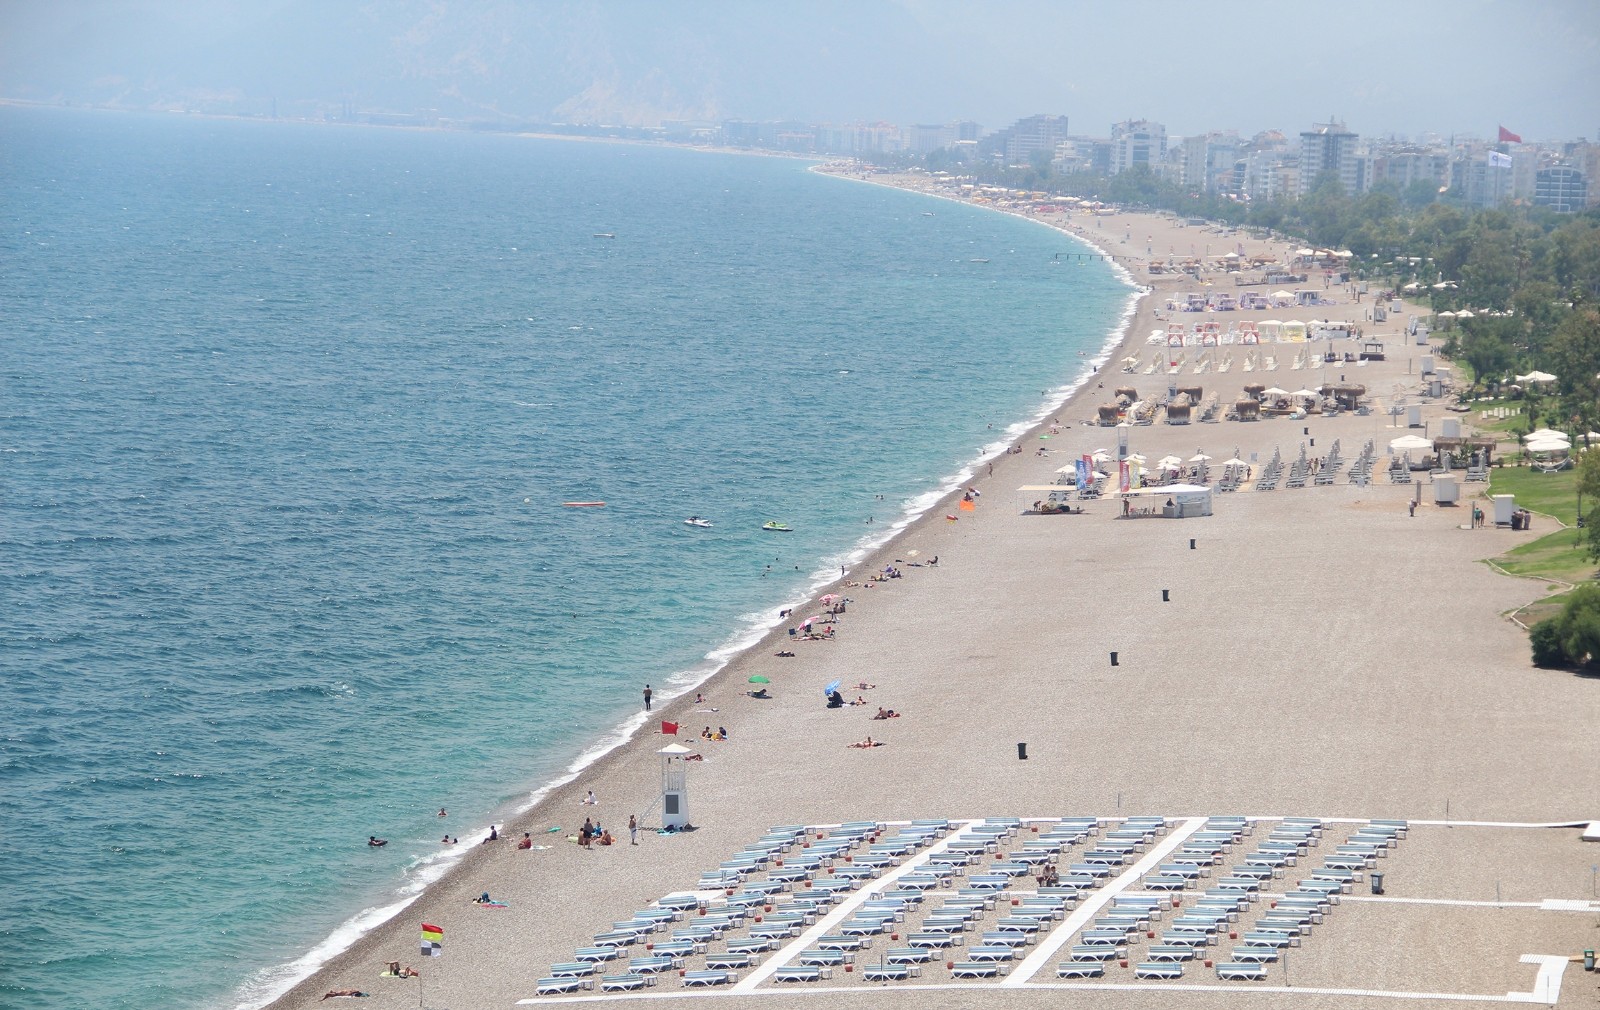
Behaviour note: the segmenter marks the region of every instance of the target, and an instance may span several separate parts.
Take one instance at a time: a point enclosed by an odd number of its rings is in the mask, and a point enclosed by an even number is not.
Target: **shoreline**
[[[1436,818],[1488,821],[1563,821],[1585,808],[1595,760],[1573,764],[1573,741],[1585,732],[1586,685],[1527,671],[1525,638],[1486,620],[1534,592],[1473,562],[1514,536],[1466,534],[1446,508],[1406,517],[1411,488],[1379,483],[1224,497],[1214,517],[1178,523],[1113,522],[1114,501],[1090,505],[1083,519],[1033,518],[1008,507],[1017,485],[1051,481],[1060,461],[1039,453],[1003,452],[964,481],[984,492],[981,505],[954,523],[939,518],[952,490],[853,566],[905,565],[905,581],[853,587],[845,634],[828,643],[797,642],[775,627],[703,681],[712,715],[703,721],[687,690],[648,715],[682,724],[705,759],[692,770],[695,831],[612,849],[478,847],[414,902],[415,913],[446,928],[447,959],[426,964],[429,996],[473,1005],[508,1004],[528,996],[543,965],[561,962],[603,922],[681,890],[769,824],[948,816],[1147,813]],[[607,752],[506,828],[507,837],[594,812],[613,828],[657,798],[661,764],[648,729]],[[1364,439],[1393,437],[1376,402],[1372,414],[1265,423],[1134,429],[1139,452],[1266,451],[1271,441],[1345,438],[1347,454]],[[372,930],[272,1004],[302,1008],[317,1003],[323,984],[366,987],[382,961],[415,958],[415,928],[408,916]],[[1096,216],[1093,239],[1137,261],[1133,230],[1148,226],[1141,247],[1197,245],[1203,236],[1160,214]],[[1088,380],[1008,444],[1023,445],[1061,419],[1067,459],[1114,437],[1083,417],[1093,412]],[[1179,274],[1158,276],[1119,324],[1117,347],[1146,356],[1164,294],[1209,283]],[[869,723],[869,709],[824,710],[807,684],[857,676],[907,720]],[[1550,849],[1523,867],[1534,899],[1571,890],[1558,884],[1573,856]],[[1404,350],[1355,375],[1375,388],[1416,387]],[[1410,636],[1410,628],[1449,627],[1464,615],[1485,619],[1477,635]],[[409,986],[378,985],[372,1007],[415,1005]],[[921,1005],[926,987],[872,992],[888,1006]],[[732,728],[732,743],[700,743],[691,730],[700,721]],[[771,700],[746,698],[744,674],[771,675]],[[1112,375],[1119,385],[1168,385],[1167,371]],[[499,913],[473,911],[471,899],[486,889],[509,906]],[[1257,378],[1241,371],[1202,380],[1212,391]],[[1174,604],[1148,606],[1149,586],[1173,586]],[[1282,660],[1286,647],[1319,660],[1315,669]],[[1105,673],[1105,648],[1124,650],[1122,670]],[[851,750],[865,729],[887,748]],[[1032,762],[1010,756],[1013,739],[1033,746]],[[1512,729],[1539,720],[1538,746]],[[1439,880],[1437,857],[1424,857],[1420,877]],[[1492,970],[1489,990],[1523,984]],[[1087,240],[1077,222],[1046,223]],[[596,808],[579,804],[586,788],[602,797]],[[937,568],[920,565],[919,554],[941,556]],[[760,1005],[755,992],[730,1006]],[[1432,677],[1452,673],[1447,692]]]
[[[1154,313],[1149,304],[1156,286],[1141,283],[1106,249],[1085,236],[1029,216],[886,182],[827,172],[817,163],[808,172],[850,182],[860,182],[1002,214],[1059,232],[1102,255],[1118,280],[1129,288],[1123,307],[1097,350],[1082,360],[1078,377],[1061,382],[1051,391],[1058,393],[1027,418],[1009,424],[995,441],[949,474],[936,478],[937,487],[910,500],[928,500],[901,513],[880,538],[864,536],[840,551],[848,571],[880,569],[898,543],[924,525],[937,525],[939,508],[956,500],[966,485],[983,488],[993,480],[982,470],[1052,427],[1052,417],[1078,405],[1103,367],[1134,347],[1140,316]],[[559,774],[505,805],[505,820],[497,824],[503,838],[532,830],[544,808],[566,798],[566,793],[582,776],[602,777],[621,752],[645,744],[651,724],[674,715],[681,721],[680,703],[692,693],[713,684],[745,658],[788,641],[783,618],[773,617],[769,623],[735,630],[705,654],[714,665],[696,676],[694,666],[667,679],[670,693],[658,692],[654,710],[624,719],[575,756]],[[456,848],[438,851],[414,864],[417,879],[401,884],[394,900],[358,910],[298,959],[263,970],[263,977],[282,971],[285,978],[247,980],[228,1001],[233,1010],[263,1010],[280,1004],[334,963],[359,952],[369,939],[436,888],[447,885],[452,877],[471,870],[489,829],[479,827]],[[807,590],[767,611],[815,608],[819,597],[848,581],[848,575],[822,578],[820,567]],[[670,146],[641,141],[512,133],[514,137]],[[682,146],[686,149],[730,154],[761,153]],[[269,991],[260,995],[243,995],[254,986]]]

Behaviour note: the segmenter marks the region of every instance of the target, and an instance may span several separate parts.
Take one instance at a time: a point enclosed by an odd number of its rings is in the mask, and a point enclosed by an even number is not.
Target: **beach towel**
[[[496,901],[489,902],[476,902],[480,908],[487,908],[502,909],[510,907],[507,903]]]

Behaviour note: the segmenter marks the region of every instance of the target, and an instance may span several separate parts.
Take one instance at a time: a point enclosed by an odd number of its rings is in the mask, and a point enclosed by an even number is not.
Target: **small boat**
[[[616,238],[615,233],[611,233],[594,233],[593,237],[598,238],[612,239]]]
[[[968,262],[977,263],[986,263],[990,262],[990,258],[971,258]]]
[[[922,212],[922,216],[931,217],[935,216],[934,212],[928,211],[924,211],[926,212]]]
[[[568,501],[562,503],[564,507],[603,507],[607,503],[603,501]]]
[[[792,532],[793,528],[789,525],[773,521],[768,521],[762,525],[761,530],[769,532]]]
[[[692,516],[685,520],[684,524],[700,528],[712,528],[713,524],[710,520],[697,516]]]

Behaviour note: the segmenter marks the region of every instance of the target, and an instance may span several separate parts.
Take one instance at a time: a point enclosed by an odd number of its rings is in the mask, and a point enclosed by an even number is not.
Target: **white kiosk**
[[[668,828],[681,828],[690,825],[686,787],[686,768],[685,757],[694,752],[688,748],[674,742],[656,752],[664,757],[662,796],[663,813],[662,826]]]

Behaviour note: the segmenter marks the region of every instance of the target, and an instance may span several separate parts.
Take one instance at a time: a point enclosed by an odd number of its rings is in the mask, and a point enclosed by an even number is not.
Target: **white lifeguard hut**
[[[662,814],[662,826],[668,828],[681,828],[690,825],[686,785],[686,757],[693,752],[688,748],[674,742],[662,748],[657,753],[663,756]]]

